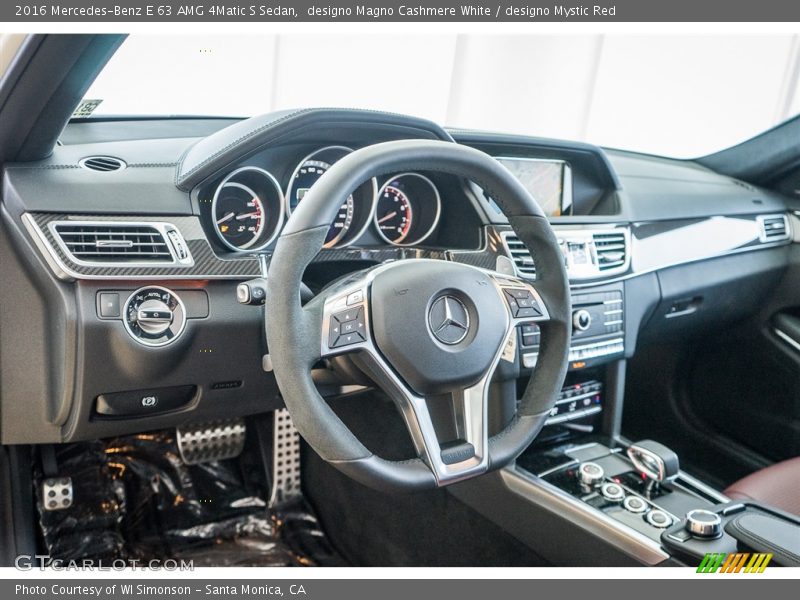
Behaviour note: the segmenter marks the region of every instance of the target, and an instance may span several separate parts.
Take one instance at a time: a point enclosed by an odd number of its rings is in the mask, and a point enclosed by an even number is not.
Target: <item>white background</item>
[[[615,34],[551,35],[488,35],[472,33],[415,34],[382,32],[337,34],[133,35],[126,41],[86,96],[105,100],[95,114],[192,114],[248,116],[281,109],[314,106],[356,107],[394,111],[425,117],[447,126],[486,129],[568,139],[673,156],[694,157],[733,145],[800,112],[800,35],[637,35]]]

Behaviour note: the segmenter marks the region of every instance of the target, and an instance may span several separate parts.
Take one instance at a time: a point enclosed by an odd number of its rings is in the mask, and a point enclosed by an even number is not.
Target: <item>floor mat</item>
[[[64,445],[56,448],[58,476],[72,478],[74,503],[69,508],[45,511],[41,482],[45,478],[38,465],[35,470],[37,502],[43,543],[51,558],[63,561],[89,560],[98,561],[124,560],[141,564],[153,560],[192,560],[196,566],[334,566],[343,564],[342,559],[334,552],[310,507],[301,499],[273,509],[267,507],[268,490],[267,479],[259,453],[251,440],[242,455],[235,459],[192,465],[183,464],[172,430],[105,440]]]

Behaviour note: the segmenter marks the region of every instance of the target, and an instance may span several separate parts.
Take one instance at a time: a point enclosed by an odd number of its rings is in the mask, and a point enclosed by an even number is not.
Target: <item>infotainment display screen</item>
[[[572,176],[570,167],[565,161],[521,158],[498,157],[497,160],[502,164],[516,177],[535,199],[548,216],[559,216],[572,214],[573,203],[572,194]]]

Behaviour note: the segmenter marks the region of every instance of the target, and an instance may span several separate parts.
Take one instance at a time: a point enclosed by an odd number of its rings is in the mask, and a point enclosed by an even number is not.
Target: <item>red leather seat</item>
[[[800,456],[773,465],[756,472],[736,482],[726,489],[724,493],[732,499],[747,500],[754,500],[778,508],[796,515],[800,515]]]

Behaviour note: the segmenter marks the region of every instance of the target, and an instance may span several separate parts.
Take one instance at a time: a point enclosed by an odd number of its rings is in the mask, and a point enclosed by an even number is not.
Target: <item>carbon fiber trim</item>
[[[33,223],[32,235],[45,243],[44,247],[38,245],[61,278],[78,279],[244,279],[260,276],[258,260],[252,256],[239,256],[229,259],[223,259],[216,255],[207,240],[198,217],[194,216],[183,216],[165,217],[73,215],[50,213],[31,213],[27,215]],[[54,238],[48,224],[54,221],[94,221],[169,222],[177,228],[186,241],[195,264],[187,267],[179,265],[152,267],[140,267],[110,266],[95,267],[76,264],[61,248]]]
[[[239,255],[231,254],[231,258],[222,258],[216,254],[207,239],[199,218],[195,216],[125,216],[69,215],[57,213],[28,213],[22,218],[30,234],[58,277],[65,279],[147,279],[151,280],[180,279],[248,279],[261,276],[258,259],[253,255]],[[195,265],[145,266],[127,267],[123,265],[105,266],[88,266],[75,263],[64,251],[54,238],[49,224],[56,221],[167,222],[175,226],[185,238]],[[493,270],[498,268],[498,256],[508,258],[497,229],[489,226],[486,230],[486,243],[483,249],[473,251],[447,250],[410,247],[387,246],[378,248],[360,248],[352,247],[323,249],[312,262],[360,261],[377,264],[389,261],[409,259],[424,259],[447,260]]]

